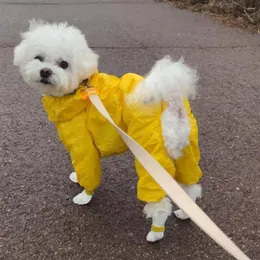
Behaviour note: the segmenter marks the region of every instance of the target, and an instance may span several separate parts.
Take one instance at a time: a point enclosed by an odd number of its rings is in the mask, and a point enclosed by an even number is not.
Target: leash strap
[[[127,145],[134,155],[139,161],[146,170],[160,186],[166,193],[171,200],[189,216],[191,220],[197,224],[202,230],[225,250],[232,255],[235,259],[240,260],[250,260],[250,258],[245,255],[218,227],[190,198],[186,193],[178,184],[157,161],[141,146],[133,139],[122,130],[116,125],[106,109],[103,104],[94,88],[87,88],[86,91],[89,98],[91,102],[96,108],[117,130]]]

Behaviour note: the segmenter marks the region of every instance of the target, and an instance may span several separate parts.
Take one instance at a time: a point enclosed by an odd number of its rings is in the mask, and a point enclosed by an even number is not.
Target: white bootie
[[[179,219],[181,220],[185,220],[189,219],[189,217],[183,210],[179,209],[179,210],[174,211],[175,216]]]
[[[162,239],[164,236],[164,232],[158,232],[150,231],[147,236],[146,239],[148,242],[155,242]]]
[[[91,200],[93,196],[94,195],[88,195],[85,191],[84,189],[82,192],[73,198],[73,202],[76,204],[80,205],[84,205],[88,204]]]
[[[180,184],[181,186],[193,201],[194,201],[195,203],[197,198],[201,198],[202,194],[202,188],[200,184],[187,185],[181,184]],[[184,220],[190,219],[189,218],[189,216],[181,209],[174,211],[175,216],[179,219]]]
[[[77,175],[76,172],[72,172],[69,177],[72,182],[74,183],[78,183],[77,179]]]

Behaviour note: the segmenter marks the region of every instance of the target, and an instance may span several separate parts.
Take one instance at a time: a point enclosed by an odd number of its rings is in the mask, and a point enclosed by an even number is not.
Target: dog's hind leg
[[[166,197],[159,202],[148,202],[144,208],[144,214],[145,212],[147,218],[152,218],[152,224],[151,229],[146,238],[147,242],[155,242],[162,239],[164,237],[165,225],[166,222],[169,215],[171,214],[172,210],[172,205],[169,198]]]
[[[195,203],[197,198],[201,198],[202,194],[202,190],[201,185],[197,184],[189,185],[180,184],[181,186],[193,201],[194,201]],[[181,209],[174,211],[175,216],[180,219],[183,220],[189,219],[189,216]]]

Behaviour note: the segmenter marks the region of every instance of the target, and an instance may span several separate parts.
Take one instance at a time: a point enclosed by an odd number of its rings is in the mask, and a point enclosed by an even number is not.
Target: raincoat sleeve
[[[130,108],[125,102],[124,107],[123,117],[127,127],[127,133],[145,149],[159,162],[170,175],[174,177],[175,173],[175,167],[165,148],[162,136],[161,121],[161,114],[164,108],[160,105],[153,106],[150,111],[142,111],[131,106]],[[138,177],[137,194],[138,199],[145,202],[157,202],[164,198],[166,194],[143,167],[137,159],[135,159],[135,165]],[[143,79],[141,76],[134,74],[126,74],[121,79],[120,86],[126,96],[133,91],[137,84]]]
[[[100,183],[101,173],[100,158],[99,153],[92,140],[91,135],[88,130],[84,119],[82,113],[69,121],[61,122],[56,124],[59,136],[61,140],[70,154],[73,166],[77,175],[78,183],[86,189],[87,193],[91,194],[94,190]]]

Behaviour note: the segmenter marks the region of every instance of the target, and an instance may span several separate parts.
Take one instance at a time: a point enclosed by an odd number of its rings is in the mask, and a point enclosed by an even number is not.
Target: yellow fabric
[[[85,193],[88,195],[93,195],[94,193],[93,189],[92,191],[85,189]]]
[[[153,225],[152,224],[151,231],[156,232],[164,232],[165,230],[165,226],[158,227]]]
[[[126,151],[127,147],[116,130],[96,109],[89,101],[83,100],[84,96],[84,87],[79,87],[74,94],[58,98],[56,97],[44,96],[42,101],[50,121],[55,123],[59,137],[70,154],[73,166],[77,174],[79,184],[87,190],[92,192],[99,186],[101,175],[100,158],[113,155],[120,154]],[[192,129],[190,139],[190,145],[184,150],[184,156],[174,162],[168,155],[164,145],[161,127],[161,114],[165,108],[165,104],[153,106],[148,113],[132,107],[128,107],[125,103],[125,98],[143,78],[135,74],[126,74],[120,78],[111,75],[100,73],[96,73],[89,81],[90,86],[97,88],[101,100],[112,118],[119,127],[125,131],[141,145],[174,177],[179,181],[185,184],[192,184],[198,182],[202,174],[198,165],[200,156],[198,145],[198,133],[196,120],[190,110],[188,101],[183,101],[188,112],[191,121]],[[139,178],[137,188],[137,197],[144,202],[160,201],[166,194],[146,171],[136,159],[135,163],[137,174]]]

